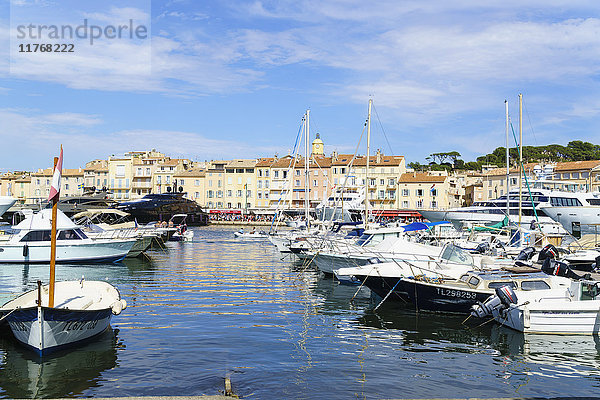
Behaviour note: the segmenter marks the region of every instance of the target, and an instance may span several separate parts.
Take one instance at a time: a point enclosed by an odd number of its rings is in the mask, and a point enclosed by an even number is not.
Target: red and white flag
[[[63,153],[62,144],[61,146],[60,155],[54,171],[48,200],[49,202],[55,199],[58,200],[60,192],[60,183],[62,171]]]

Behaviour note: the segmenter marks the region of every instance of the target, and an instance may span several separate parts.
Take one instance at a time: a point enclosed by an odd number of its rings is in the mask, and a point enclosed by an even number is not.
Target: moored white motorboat
[[[596,335],[600,333],[600,282],[583,279],[566,281],[569,283],[560,287],[534,291],[520,291],[516,293],[508,285],[496,289],[496,294],[489,297],[485,302],[473,307],[472,315],[479,317],[491,316],[500,324],[525,333],[558,334],[579,334]],[[557,271],[564,271],[565,266],[551,260],[551,268]]]
[[[136,242],[137,238],[91,239],[61,211],[57,209],[57,229],[56,262],[61,263],[92,262],[110,262],[119,260],[124,258]],[[29,213],[24,220],[12,227],[11,234],[0,235],[0,263],[48,263],[50,259],[51,235],[51,209],[44,209],[36,213]]]
[[[70,281],[56,282],[55,287],[54,307],[48,307],[49,297],[49,285],[41,285],[36,289],[27,292],[4,304],[0,310],[3,314],[17,340],[36,351],[40,356],[68,345],[80,342],[102,333],[109,327],[111,316],[119,314],[127,306],[126,301],[121,298],[117,289],[108,283],[99,281],[85,281],[82,277],[81,281]],[[41,306],[37,303],[41,300]]]
[[[243,232],[243,230],[235,232],[234,233],[234,237],[238,239],[249,240],[262,240],[266,239],[269,235],[266,232],[262,231],[257,232],[255,231],[247,232]]]

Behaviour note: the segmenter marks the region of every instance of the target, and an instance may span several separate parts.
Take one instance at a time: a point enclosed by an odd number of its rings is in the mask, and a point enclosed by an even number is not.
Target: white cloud
[[[0,138],[7,148],[11,148],[11,154],[6,157],[12,169],[36,170],[45,166],[40,164],[46,158],[50,159],[62,143],[65,150],[65,163],[70,168],[84,166],[87,161],[99,158],[105,158],[112,154],[121,154],[142,147],[146,149],[155,148],[165,153],[195,159],[216,159],[251,158],[263,155],[283,154],[286,148],[277,146],[258,146],[254,143],[235,140],[213,139],[200,132],[168,130],[138,129],[108,131],[98,127],[103,122],[99,116],[73,113],[43,114],[37,110],[25,109],[0,109],[0,119],[3,123],[0,132]]]

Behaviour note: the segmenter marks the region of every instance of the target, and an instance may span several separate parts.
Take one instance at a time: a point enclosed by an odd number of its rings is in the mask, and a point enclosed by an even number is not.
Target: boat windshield
[[[60,240],[78,240],[85,239],[88,237],[79,229],[69,229],[67,230],[61,230],[58,235],[57,239]]]
[[[473,257],[468,253],[464,250],[457,246],[452,244],[447,244],[444,248],[440,257],[444,260],[450,261],[456,263],[467,265],[473,265]]]
[[[364,246],[370,242],[373,236],[372,234],[362,234],[356,242],[356,245],[360,246]]]

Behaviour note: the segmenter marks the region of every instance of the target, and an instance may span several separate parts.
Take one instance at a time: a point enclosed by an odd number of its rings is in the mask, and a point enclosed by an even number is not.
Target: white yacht
[[[78,225],[74,224],[65,214],[57,209],[57,234],[56,263],[91,262],[110,262],[119,260],[124,258],[136,242],[137,238],[107,239],[94,239],[88,238]],[[0,236],[0,263],[48,263],[50,259],[51,237],[51,209],[44,209],[36,213],[29,212],[25,219]]]
[[[549,216],[550,208],[557,207],[591,205],[590,201],[600,203],[600,199],[592,193],[588,193],[553,189],[561,182],[541,181],[531,183],[531,192],[523,189],[522,194],[521,221],[522,225],[530,225],[535,221],[545,234],[562,234],[566,233],[562,226]],[[479,202],[467,207],[454,208],[446,210],[419,210],[419,213],[432,222],[445,220],[453,223],[459,230],[467,223],[477,223],[482,224],[497,223],[503,221],[506,215],[507,207],[507,196],[503,195],[494,200]],[[511,222],[517,222],[519,210],[519,198],[518,189],[512,189],[509,194],[508,198]]]
[[[330,196],[315,207],[315,211],[318,221],[348,222],[361,221],[364,215],[365,187],[359,188],[340,188],[335,190]]]
[[[576,238],[591,234],[596,235],[600,233],[600,194],[596,192],[593,196],[580,201],[571,202],[571,204],[558,206],[542,207],[543,212],[551,218],[562,225],[563,228]]]

